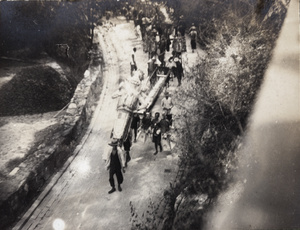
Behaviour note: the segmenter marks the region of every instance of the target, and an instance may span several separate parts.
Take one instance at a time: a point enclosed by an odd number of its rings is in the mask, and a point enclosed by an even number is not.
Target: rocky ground
[[[101,52],[95,50],[91,63],[82,80],[75,91],[73,97],[69,99],[69,103],[65,102],[65,106],[61,105],[56,110],[48,109],[48,104],[44,101],[38,105],[46,108],[45,112],[37,111],[34,106],[28,107],[30,111],[24,115],[12,116],[0,116],[0,133],[1,137],[0,144],[0,194],[1,215],[0,228],[4,228],[16,218],[33,199],[43,188],[49,179],[64,163],[75,147],[76,143],[83,135],[90,121],[91,116],[95,108],[95,103],[98,99],[101,91],[102,77],[100,73],[102,60],[100,56]],[[2,112],[8,113],[8,108],[3,105],[11,100],[11,104],[16,103],[21,110],[17,109],[13,112],[24,114],[20,101],[27,105],[34,100],[38,101],[39,96],[45,92],[49,95],[48,100],[49,108],[57,105],[55,97],[55,92],[59,98],[61,94],[58,94],[60,85],[51,80],[56,79],[66,81],[66,75],[70,70],[64,66],[63,67],[50,57],[44,56],[38,60],[26,60],[1,58],[1,86],[0,91],[4,95],[6,100],[1,100]],[[46,69],[57,76],[54,78],[46,74],[47,78],[40,77],[38,74],[41,69]],[[28,87],[34,90],[27,95],[28,101],[23,98],[14,97],[8,98],[6,96],[20,95],[21,97]],[[37,84],[36,90],[44,89],[41,91],[35,91],[31,85]],[[27,76],[23,74],[24,70],[29,73]],[[16,87],[12,82],[18,83],[19,87]],[[13,87],[14,91],[8,91]],[[18,78],[16,82],[15,77]]]
[[[45,136],[58,121],[55,116],[58,111],[54,111],[43,113],[34,114],[34,108],[32,108],[33,114],[29,115],[9,116],[1,116],[0,119],[0,171],[1,181],[11,173],[13,169],[23,161],[33,147],[39,148],[36,144],[41,142],[45,137]],[[1,60],[2,66],[0,70],[0,87],[1,87],[10,81],[17,74],[27,68],[37,67],[42,65],[51,67],[59,72],[63,71],[57,63],[52,59],[48,58],[43,60],[35,61],[24,61],[15,59],[11,60]],[[23,92],[21,88],[19,93]],[[19,94],[15,90],[14,93]]]

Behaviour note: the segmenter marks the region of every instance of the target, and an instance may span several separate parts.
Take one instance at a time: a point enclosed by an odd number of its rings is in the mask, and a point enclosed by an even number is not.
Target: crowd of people
[[[171,70],[172,75],[178,80],[178,86],[180,86],[183,75],[182,56],[182,52],[186,52],[185,37],[186,27],[182,16],[177,23],[161,23],[161,20],[158,7],[153,9],[151,18],[147,16],[143,10],[138,10],[132,6],[128,6],[121,11],[128,21],[133,19],[136,28],[140,30],[143,42],[143,51],[148,53],[148,76],[152,85],[155,83],[156,75],[156,71],[158,67],[166,67]],[[152,117],[151,111],[146,110],[141,118],[138,113],[134,113],[131,122],[130,131],[125,140],[121,141],[113,138],[109,144],[113,148],[106,152],[106,167],[109,171],[109,181],[112,188],[108,193],[110,194],[116,191],[114,179],[114,175],[116,175],[118,186],[118,190],[122,191],[121,185],[123,181],[123,176],[122,172],[125,173],[125,169],[131,159],[130,152],[131,147],[141,136],[144,144],[150,138],[154,144],[155,155],[163,151],[162,139],[164,139],[171,150],[170,131],[172,127],[172,114],[173,102],[168,91],[166,90],[164,97],[161,101],[161,110],[164,112],[155,112],[154,117]],[[197,39],[197,29],[193,23],[188,32],[191,38],[191,43],[192,53],[196,49]],[[131,56],[130,67],[131,76],[133,76],[135,71],[138,69],[135,56],[137,49],[133,48]],[[172,52],[169,58],[165,61],[165,54],[170,51],[170,45],[172,48]],[[170,74],[169,74],[165,85],[167,90],[169,86]]]
[[[172,74],[178,81],[178,86],[180,86],[183,75],[182,58],[182,53],[187,51],[185,35],[188,34],[191,39],[191,48],[193,53],[196,50],[198,33],[197,28],[194,23],[188,28],[183,16],[179,16],[178,20],[171,21],[166,19],[160,9],[161,6],[155,4],[148,8],[128,5],[126,5],[122,8],[122,12],[129,22],[129,20],[134,21],[135,28],[140,31],[143,42],[143,51],[148,53],[148,76],[151,77],[151,84],[155,83],[157,67],[167,67],[172,70]],[[167,52],[171,52],[171,48],[172,50],[171,58],[165,59]],[[132,61],[131,69],[136,68]],[[166,85],[167,87],[169,82],[168,79]]]
[[[139,137],[143,138],[142,141],[144,144],[147,140],[151,139],[154,144],[155,151],[153,155],[158,155],[158,151],[163,152],[162,139],[164,139],[168,145],[168,148],[171,149],[170,131],[172,127],[172,115],[171,111],[174,105],[169,93],[166,90],[164,97],[161,101],[161,106],[162,114],[156,111],[153,118],[150,111],[145,111],[141,119],[137,112],[133,113],[130,129],[131,129],[126,138],[123,142],[122,142],[117,139],[113,138],[109,144],[113,148],[108,150],[105,154],[104,159],[106,163],[106,169],[109,170],[109,181],[112,188],[108,193],[110,194],[116,191],[116,188],[114,178],[115,174],[117,179],[118,185],[118,191],[122,191],[121,185],[123,181],[123,173],[125,173],[125,169],[131,159],[130,152],[132,144],[136,142]]]
[[[169,132],[172,125],[172,118],[171,109],[174,107],[172,99],[166,90],[164,97],[161,102],[161,107],[163,112],[162,115],[162,119],[160,112],[155,112],[155,113],[153,118],[150,111],[145,111],[141,120],[137,113],[134,113],[131,125],[132,133],[131,131],[130,138],[133,137],[134,138],[133,142],[136,142],[139,137],[143,137],[143,144],[151,137],[155,147],[155,151],[154,155],[158,154],[158,147],[160,147],[160,151],[162,151],[161,138],[163,137],[167,141],[170,148],[171,148],[170,143],[170,134]]]

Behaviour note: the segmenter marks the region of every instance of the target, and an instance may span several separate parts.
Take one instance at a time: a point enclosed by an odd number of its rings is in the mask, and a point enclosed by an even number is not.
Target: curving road
[[[62,171],[56,174],[46,189],[19,222],[14,229],[41,229],[45,230],[56,229],[66,229],[70,230],[81,229],[113,230],[130,229],[131,225],[130,220],[131,215],[129,201],[133,204],[139,214],[146,210],[151,200],[159,199],[164,190],[174,178],[177,170],[177,156],[169,151],[165,151],[154,156],[154,146],[150,139],[145,144],[139,140],[133,145],[131,153],[132,157],[124,177],[123,191],[114,193],[110,195],[106,192],[111,189],[108,180],[108,173],[105,169],[102,154],[107,149],[111,130],[116,116],[116,101],[111,98],[112,93],[117,90],[120,80],[130,75],[129,65],[132,48],[137,46],[137,66],[146,73],[147,54],[143,53],[141,40],[135,36],[133,25],[120,18],[110,21],[116,25],[97,28],[95,36],[102,48],[105,64],[103,74],[104,81],[103,90],[95,112],[88,132],[76,150],[77,155],[70,158]],[[158,105],[154,108],[159,110]]]

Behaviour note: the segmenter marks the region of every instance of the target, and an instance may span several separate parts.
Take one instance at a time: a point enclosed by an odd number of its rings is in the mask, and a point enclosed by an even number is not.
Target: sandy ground
[[[3,177],[11,172],[24,158],[37,141],[42,139],[45,132],[41,132],[46,128],[58,122],[54,117],[57,111],[47,113],[30,115],[0,117],[0,175]],[[30,66],[43,65],[47,65],[53,68],[64,76],[64,72],[58,64],[52,58],[43,58],[37,61],[30,61],[26,62],[18,59],[4,59],[1,60],[0,76],[0,87],[4,84],[11,80],[14,75],[21,70]],[[1,176],[0,181],[1,183]]]
[[[49,126],[56,123],[56,121],[53,117],[55,113],[49,113],[45,114],[28,116],[8,117],[0,119],[1,122],[5,122],[6,124],[0,127],[0,132],[1,136],[0,143],[0,173],[6,174],[10,172],[11,168],[8,164],[11,160],[20,160],[25,157],[30,149],[34,144],[36,139],[35,134]]]

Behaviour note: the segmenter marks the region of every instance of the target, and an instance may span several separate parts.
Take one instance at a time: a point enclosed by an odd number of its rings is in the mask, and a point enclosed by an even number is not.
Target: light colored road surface
[[[218,229],[222,230],[237,229],[300,229],[300,182],[299,178],[300,166],[300,104],[299,57],[299,4],[297,0],[292,0],[279,38],[275,49],[273,58],[266,74],[264,83],[254,110],[249,131],[245,139],[245,145],[241,154],[242,160],[238,174],[238,182],[224,194],[210,216],[210,221],[206,229]]]
[[[55,229],[82,229],[113,230],[130,229],[131,225],[129,220],[131,216],[129,202],[132,202],[138,213],[142,214],[149,204],[150,198],[155,199],[161,196],[164,189],[174,180],[177,169],[177,156],[169,151],[165,151],[154,156],[154,144],[149,140],[144,144],[140,140],[133,145],[131,153],[132,158],[124,176],[123,191],[109,195],[110,186],[108,179],[108,171],[105,170],[102,158],[103,151],[107,148],[113,123],[117,115],[116,110],[116,101],[111,98],[112,93],[118,89],[119,80],[130,75],[130,59],[132,48],[137,46],[137,66],[146,73],[147,54],[143,53],[141,41],[134,34],[133,24],[121,19],[111,19],[116,26],[98,28],[98,38],[102,48],[105,61],[104,76],[105,81],[103,91],[92,121],[89,134],[84,138],[84,142],[78,146],[79,151],[77,156],[71,160],[70,165],[64,169],[64,173],[58,173],[42,195],[38,199],[14,229],[42,229],[46,230]],[[157,104],[154,109],[160,110]]]

